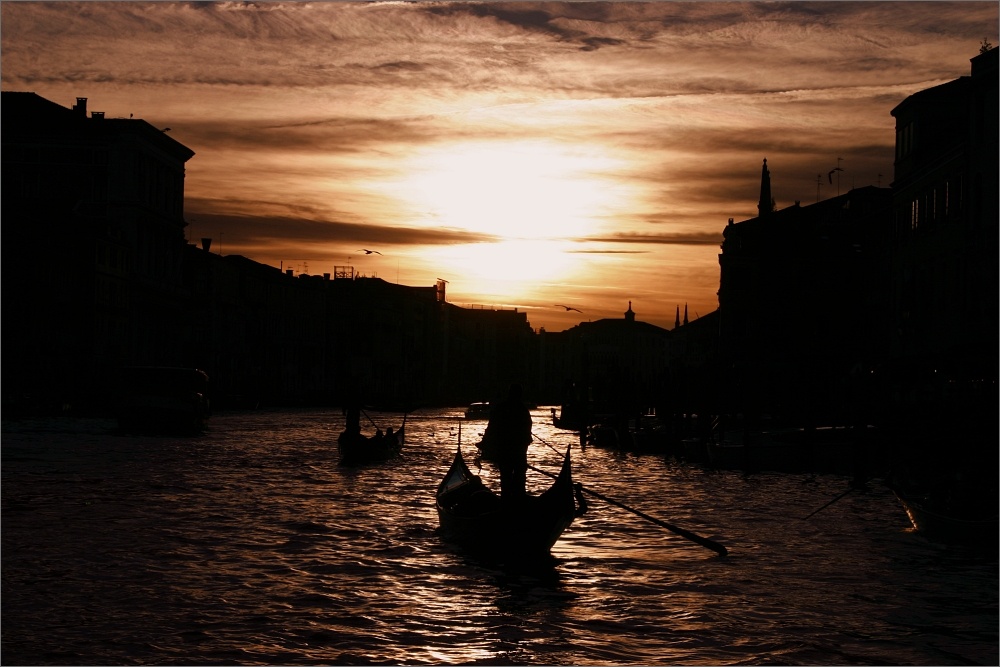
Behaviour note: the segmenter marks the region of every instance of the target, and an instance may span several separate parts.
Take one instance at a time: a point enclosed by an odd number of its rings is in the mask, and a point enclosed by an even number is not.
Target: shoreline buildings
[[[209,373],[216,408],[340,403],[350,394],[374,404],[412,407],[490,401],[515,380],[524,384],[529,401],[559,405],[570,385],[597,400],[657,408],[659,414],[768,413],[800,420],[849,422],[895,401],[902,412],[924,404],[913,398],[919,359],[947,360],[995,396],[997,368],[997,51],[991,49],[972,59],[972,75],[913,95],[891,110],[897,124],[895,178],[891,188],[859,188],[814,204],[776,209],[770,196],[770,172],[763,164],[759,216],[724,226],[717,311],[667,330],[638,321],[630,302],[623,318],[586,322],[558,334],[533,330],[523,311],[461,308],[447,302],[444,281],[430,286],[406,286],[357,275],[348,266],[320,276],[289,273],[239,256],[214,253],[207,238],[199,247],[184,240],[184,169],[194,152],[142,120],[107,118],[81,98],[69,109],[31,93],[3,91],[4,375],[4,416],[73,409],[99,409],[122,365],[196,366]]]

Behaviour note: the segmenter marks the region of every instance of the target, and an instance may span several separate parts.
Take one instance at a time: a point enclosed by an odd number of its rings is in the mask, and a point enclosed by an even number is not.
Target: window
[[[896,159],[908,156],[912,151],[913,147],[913,123],[911,122],[906,124],[902,127],[897,129],[896,138]]]

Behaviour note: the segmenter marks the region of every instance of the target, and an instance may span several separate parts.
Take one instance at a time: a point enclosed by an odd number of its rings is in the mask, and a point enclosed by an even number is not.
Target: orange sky
[[[962,2],[340,3],[2,2],[2,90],[31,91],[69,108],[79,95],[108,116],[145,118],[197,153],[187,166],[185,211],[191,241],[212,236],[213,250],[316,275],[350,264],[363,273],[410,285],[428,286],[445,278],[452,304],[525,309],[532,326],[557,331],[587,320],[622,316],[630,300],[638,319],[671,329],[676,307],[688,304],[691,319],[717,308],[719,242],[727,220],[755,216],[762,158],[768,160],[777,207],[810,203],[859,186],[891,184],[894,132],[890,110],[911,93],[965,75],[983,40],[997,43],[998,3]],[[830,183],[827,175],[839,160],[844,171]],[[584,315],[553,306],[572,304]]]

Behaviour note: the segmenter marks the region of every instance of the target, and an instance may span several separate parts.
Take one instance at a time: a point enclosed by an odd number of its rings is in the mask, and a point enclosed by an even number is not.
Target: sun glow
[[[453,286],[468,294],[477,302],[510,304],[524,298],[539,282],[556,280],[573,272],[577,267],[577,259],[567,251],[572,244],[565,241],[533,240],[517,239],[497,242],[428,247],[430,261],[454,274]]]
[[[570,253],[577,239],[596,233],[627,205],[625,189],[613,181],[615,172],[623,169],[623,162],[596,145],[565,145],[547,140],[508,142],[468,142],[439,145],[416,154],[404,164],[404,180],[391,184],[391,193],[413,217],[409,222],[421,226],[463,230],[483,237],[479,242],[422,248],[423,260],[433,262],[439,272],[449,273],[466,291],[487,302],[512,303],[527,296],[540,281],[557,281],[581,269],[578,255]]]
[[[564,146],[547,141],[463,143],[439,146],[414,156],[406,166],[407,178],[393,193],[403,199],[422,224],[461,229],[509,239],[555,239],[579,237],[593,232],[604,218],[615,209],[621,194],[610,180],[609,173],[620,165],[596,147]]]

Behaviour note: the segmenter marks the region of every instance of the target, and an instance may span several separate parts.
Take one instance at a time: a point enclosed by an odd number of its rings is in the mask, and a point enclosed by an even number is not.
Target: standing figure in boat
[[[526,496],[527,451],[532,439],[532,422],[529,410],[522,399],[522,386],[514,382],[510,387],[506,398],[492,407],[488,424],[482,440],[492,453],[500,473],[501,497],[505,503],[517,503]]]
[[[347,406],[345,412],[345,432],[351,436],[360,435],[360,415],[361,413],[360,406],[353,402]]]

